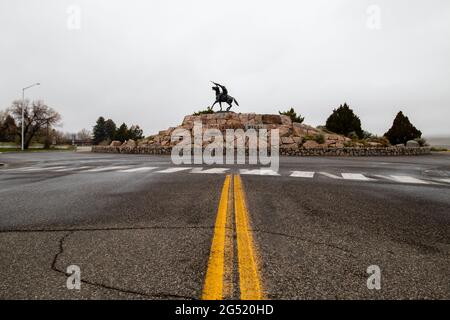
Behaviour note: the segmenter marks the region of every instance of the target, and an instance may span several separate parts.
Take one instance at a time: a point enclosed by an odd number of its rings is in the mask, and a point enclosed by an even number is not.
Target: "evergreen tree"
[[[391,144],[395,145],[396,144],[405,144],[407,141],[416,139],[417,138],[421,138],[422,133],[412,125],[408,118],[400,110],[395,118],[392,126],[385,134]]]
[[[358,116],[355,115],[352,109],[351,110],[345,102],[344,105],[340,105],[340,107],[333,110],[333,113],[329,117],[326,122],[326,128],[331,131],[340,134],[347,136],[353,132],[360,138],[362,138],[363,134],[361,127],[361,122]]]
[[[115,139],[115,136],[117,128],[116,125],[113,120],[109,119],[105,121],[105,133],[106,139],[108,139],[111,141]]]
[[[127,140],[128,140],[129,135],[128,134],[128,128],[126,124],[124,123],[122,123],[122,124],[116,132],[115,139],[120,141],[123,142]]]
[[[97,121],[95,126],[93,128],[93,143],[96,145],[107,139],[105,127],[105,120],[103,117],[99,117]]]
[[[297,114],[294,109],[295,108],[291,108],[290,110],[283,112],[279,111],[280,116],[281,115],[284,115],[289,116],[292,122],[302,123],[304,121],[304,117],[301,117],[300,113],[297,117]]]
[[[132,125],[128,131],[128,139],[138,140],[143,138],[143,130],[137,125]]]

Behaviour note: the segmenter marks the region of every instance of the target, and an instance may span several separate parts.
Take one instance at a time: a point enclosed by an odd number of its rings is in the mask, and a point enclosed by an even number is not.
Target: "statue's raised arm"
[[[227,95],[228,93],[228,92],[226,88],[226,87],[220,84],[213,82],[216,86],[219,86],[222,90],[222,94]]]
[[[216,86],[211,89],[214,90],[216,94],[216,99],[211,108],[212,109],[216,103],[219,103],[220,107],[220,111],[222,111],[222,107],[221,102],[226,102],[229,106],[226,111],[228,111],[231,109],[233,101],[237,105],[239,105],[236,100],[232,97],[228,95],[228,91],[225,86],[219,84],[212,81],[211,82]],[[222,92],[220,92],[220,87],[222,90]]]

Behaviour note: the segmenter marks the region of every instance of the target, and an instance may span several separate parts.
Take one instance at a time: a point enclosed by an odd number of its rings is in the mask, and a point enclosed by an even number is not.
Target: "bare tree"
[[[88,143],[90,142],[92,138],[92,134],[89,130],[85,129],[81,129],[77,134],[77,140],[79,140],[83,143]]]
[[[76,134],[74,133],[68,132],[64,132],[63,137],[64,140],[66,144],[72,144],[73,142],[76,138]]]
[[[68,143],[65,138],[65,133],[61,131],[54,129],[52,129],[50,136],[51,140],[53,144],[64,144]]]
[[[6,118],[7,114],[7,112],[5,111],[0,111],[0,125],[3,123]]]
[[[49,107],[42,101],[34,101],[30,104],[28,100],[23,101],[18,100],[14,101],[9,111],[14,117],[19,128],[19,132],[20,134],[22,125],[24,126],[24,148],[28,149],[31,141],[37,132],[44,128],[47,129],[61,121],[61,115],[53,109]],[[22,105],[24,102],[24,123],[22,124]]]

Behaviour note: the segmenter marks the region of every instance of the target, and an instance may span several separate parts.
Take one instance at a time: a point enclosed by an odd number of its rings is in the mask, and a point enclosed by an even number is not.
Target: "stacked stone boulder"
[[[290,118],[284,115],[267,114],[222,112],[218,113],[186,116],[180,126],[160,131],[156,134],[136,142],[130,139],[122,144],[117,141],[113,141],[110,146],[95,146],[92,151],[97,152],[138,153],[155,154],[170,154],[172,148],[179,141],[172,141],[171,136],[175,129],[188,129],[193,136],[194,123],[201,123],[203,131],[210,129],[217,129],[224,133],[226,129],[267,129],[269,133],[271,129],[278,129],[280,138],[280,155],[310,156],[319,155],[346,155],[353,156],[376,155],[404,155],[429,153],[429,149],[413,148],[384,147],[379,143],[369,141],[366,145],[355,143],[350,147],[351,139],[338,134],[331,133],[305,124],[292,122]]]

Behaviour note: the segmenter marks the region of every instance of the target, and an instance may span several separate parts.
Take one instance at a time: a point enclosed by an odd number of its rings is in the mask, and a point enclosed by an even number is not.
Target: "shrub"
[[[359,138],[362,138],[363,134],[361,127],[361,122],[358,116],[355,115],[352,109],[351,110],[345,102],[344,105],[340,105],[340,108],[334,109],[332,114],[328,118],[326,122],[326,128],[331,131],[340,134],[347,136],[353,131]]]
[[[426,146],[428,145],[425,138],[418,138],[414,139],[414,140],[419,143],[419,146],[424,147],[422,146]]]
[[[362,138],[365,139],[369,139],[375,137],[377,137],[371,133],[367,131],[363,130],[362,133]]]
[[[369,142],[376,142],[381,144],[385,147],[390,146],[389,140],[385,137],[380,137],[374,136],[366,140]]]
[[[288,110],[283,112],[279,111],[279,112],[280,115],[284,115],[289,116],[292,122],[302,123],[304,121],[304,117],[301,117],[300,113],[297,117],[297,114],[294,109],[295,108],[291,108]]]
[[[399,144],[405,144],[407,141],[416,139],[417,138],[421,138],[422,133],[412,125],[408,118],[400,111],[396,116],[393,123],[392,127],[384,135],[389,139],[390,143],[394,145]]]
[[[317,143],[322,144],[325,142],[325,136],[322,134],[319,134],[315,135],[314,139]]]
[[[347,135],[350,139],[351,139],[355,141],[360,140],[360,137],[355,133],[357,132],[353,131],[351,132]]]
[[[431,151],[439,152],[443,152],[450,151],[449,149],[440,147],[431,147]]]
[[[325,136],[322,134],[317,134],[313,136],[311,135],[305,135],[302,140],[305,142],[311,140],[316,142],[320,144],[323,144],[325,141]]]
[[[214,113],[213,109],[211,107],[207,107],[207,109],[198,111],[199,112],[194,112],[193,115],[209,114],[210,114]]]

